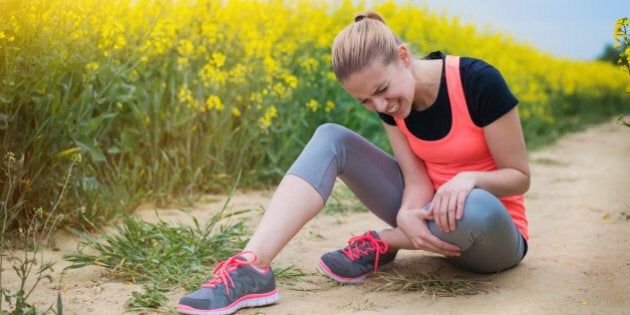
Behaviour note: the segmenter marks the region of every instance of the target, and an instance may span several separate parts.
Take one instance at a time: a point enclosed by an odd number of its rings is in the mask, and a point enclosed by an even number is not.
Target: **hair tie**
[[[366,16],[362,14],[360,14],[356,16],[355,15],[354,22],[358,22],[366,18]]]

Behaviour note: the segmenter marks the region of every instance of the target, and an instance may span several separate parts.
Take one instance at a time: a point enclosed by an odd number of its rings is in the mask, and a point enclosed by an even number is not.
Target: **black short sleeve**
[[[490,124],[511,110],[518,104],[518,100],[510,91],[504,78],[498,70],[483,60],[463,56],[460,60],[460,75],[470,117],[474,124],[479,127],[484,127]],[[445,77],[443,72],[441,85],[436,101],[429,108],[422,111],[412,111],[405,120],[408,130],[422,140],[439,140],[448,134],[452,124],[451,106],[447,90]],[[377,113],[384,123],[391,125],[396,125],[396,121],[389,115],[382,113]],[[440,52],[430,56],[436,58],[445,57]]]
[[[490,124],[508,112],[517,105],[518,101],[509,89],[505,80],[498,70],[484,61],[477,59],[464,57],[461,60],[460,68],[462,80],[462,84],[468,105],[469,111],[471,118],[475,124],[480,127],[484,127]]]

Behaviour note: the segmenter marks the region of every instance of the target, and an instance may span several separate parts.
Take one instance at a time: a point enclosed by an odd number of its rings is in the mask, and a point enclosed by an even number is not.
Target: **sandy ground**
[[[296,286],[279,284],[281,298],[278,304],[260,308],[240,310],[239,314],[515,314],[630,314],[630,221],[624,216],[630,214],[630,129],[611,122],[565,137],[552,146],[530,153],[532,185],[526,197],[530,230],[529,254],[519,266],[497,275],[477,275],[459,271],[440,258],[421,251],[402,251],[393,266],[405,276],[438,270],[441,276],[487,281],[486,292],[472,296],[442,297],[407,291],[375,291],[381,280],[376,276],[356,285],[338,286],[317,275]],[[52,283],[42,283],[29,300],[44,309],[55,302],[57,289],[61,287],[65,314],[124,314],[123,304],[139,286],[110,278],[105,270],[95,267],[59,272],[68,263],[59,261]],[[322,253],[344,246],[348,237],[386,226],[367,212],[343,215],[319,215],[304,228],[278,256],[273,266],[285,267],[293,264],[308,273],[316,273],[316,261]],[[271,192],[236,193],[230,205],[230,209],[261,208],[267,204]],[[59,235],[59,251],[45,252],[47,259],[56,259],[75,250],[77,239]],[[211,217],[223,204],[225,197],[218,196],[217,202],[198,205],[192,213],[200,219]],[[161,210],[161,218],[179,220],[181,211]],[[10,288],[16,280],[5,267],[3,286]],[[185,291],[175,291],[167,295],[174,306]],[[147,219],[152,215],[153,209],[141,211]]]

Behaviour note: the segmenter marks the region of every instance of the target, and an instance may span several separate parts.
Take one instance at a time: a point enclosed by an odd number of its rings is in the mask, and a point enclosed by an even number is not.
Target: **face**
[[[362,70],[352,75],[342,82],[341,84],[347,92],[361,103],[369,110],[384,113],[396,118],[403,119],[409,115],[413,103],[414,95],[414,81],[409,68],[410,60],[404,58],[407,56],[401,56],[401,59],[386,65],[379,59],[373,61]]]

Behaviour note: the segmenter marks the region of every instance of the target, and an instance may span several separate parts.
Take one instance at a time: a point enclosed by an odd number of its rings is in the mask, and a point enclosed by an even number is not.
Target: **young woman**
[[[528,237],[523,195],[529,188],[530,176],[523,136],[516,106],[517,102],[498,71],[483,61],[471,58],[462,58],[434,53],[423,59],[416,59],[377,13],[368,11],[357,16],[354,22],[339,33],[333,44],[333,70],[344,89],[368,109],[377,112],[383,122],[395,156],[390,156],[357,134],[339,125],[326,124],[319,127],[306,147],[279,184],[264,215],[244,251],[218,265],[212,278],[197,291],[182,298],[177,308],[179,312],[191,314],[229,314],[240,308],[274,303],[279,299],[270,262],[298,231],[323,208],[337,177],[341,178],[368,209],[392,227],[382,231],[369,231],[350,240],[345,248],[324,254],[318,263],[323,272],[341,283],[357,282],[366,278],[371,272],[392,262],[400,249],[420,249],[444,255],[455,265],[466,270],[483,273],[497,272],[517,265],[526,254]]]

